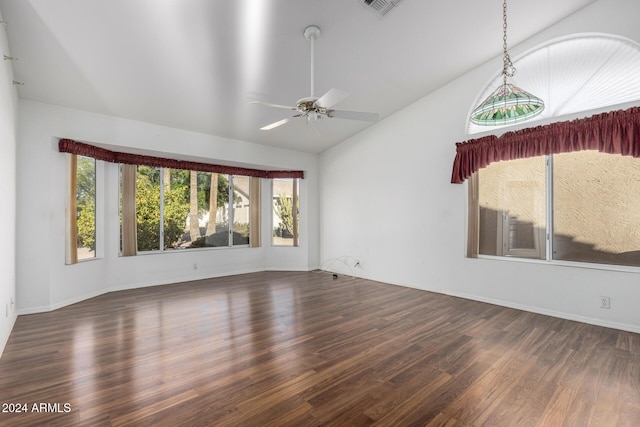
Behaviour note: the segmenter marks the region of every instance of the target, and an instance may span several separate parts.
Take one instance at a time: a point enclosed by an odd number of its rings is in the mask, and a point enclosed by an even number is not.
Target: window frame
[[[519,262],[573,267],[626,272],[640,272],[640,266],[617,264],[598,263],[585,261],[563,260],[553,258],[553,247],[554,225],[553,221],[554,199],[554,183],[553,179],[554,159],[554,154],[544,155],[545,179],[545,228],[540,238],[544,239],[545,251],[545,258],[539,258],[521,257],[516,254],[500,255],[481,254],[477,248],[472,247],[474,240],[470,233],[474,233],[479,237],[474,241],[478,244],[481,225],[477,213],[480,205],[479,200],[479,190],[480,184],[479,171],[475,172],[467,182],[468,201],[467,206],[467,258],[472,258]],[[608,153],[600,153],[604,155],[613,155]]]
[[[273,178],[271,181],[270,204],[270,237],[271,246],[279,248],[296,248],[301,246],[300,241],[300,178]],[[275,195],[275,185],[276,181],[292,181],[292,194],[294,191],[296,195],[292,195],[292,203],[297,204],[298,208],[294,214],[294,219],[296,219],[293,225],[293,236],[291,244],[279,244],[275,243],[275,237],[272,233],[276,227],[275,219],[274,206],[275,197],[280,195]]]

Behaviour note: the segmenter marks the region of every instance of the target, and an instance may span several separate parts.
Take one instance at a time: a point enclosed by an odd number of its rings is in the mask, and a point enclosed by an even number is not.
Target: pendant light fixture
[[[473,111],[471,115],[470,121],[474,124],[482,126],[498,126],[517,123],[528,120],[540,114],[544,109],[544,102],[539,98],[510,83],[507,83],[507,78],[514,76],[517,70],[512,63],[507,48],[507,2],[504,0],[503,5],[503,83],[487,98],[477,107]]]

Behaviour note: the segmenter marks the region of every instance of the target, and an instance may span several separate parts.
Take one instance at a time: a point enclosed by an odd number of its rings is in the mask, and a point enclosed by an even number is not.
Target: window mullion
[[[553,181],[553,155],[547,155],[545,164],[546,164],[545,174],[546,178],[545,181],[546,221],[546,255],[545,259],[550,262],[553,258]]]
[[[233,234],[234,212],[234,203],[233,196],[234,192],[233,175],[229,175],[228,184],[229,197],[228,195],[229,204],[228,221],[229,239],[228,246],[233,246]]]
[[[164,169],[162,166],[159,173],[160,179],[160,193],[159,210],[160,208],[159,215],[159,250],[164,252],[164,194],[165,186],[162,178],[164,175]]]

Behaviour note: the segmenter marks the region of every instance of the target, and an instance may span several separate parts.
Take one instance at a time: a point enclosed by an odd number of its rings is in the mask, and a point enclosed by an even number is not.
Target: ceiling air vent
[[[399,4],[402,0],[362,0],[363,3],[372,11],[381,17],[385,17],[389,11],[390,11]]]

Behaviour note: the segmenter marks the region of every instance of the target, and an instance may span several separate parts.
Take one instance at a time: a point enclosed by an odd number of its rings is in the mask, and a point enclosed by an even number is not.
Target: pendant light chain
[[[507,83],[507,78],[515,76],[516,70],[509,56],[507,44],[507,0],[503,0],[503,67],[502,71],[503,81],[485,100],[472,111],[470,120],[473,124],[483,126],[502,126],[521,122],[537,116],[544,110],[544,101],[522,89],[512,84]]]
[[[503,2],[503,56],[503,80],[505,87],[507,83],[507,77],[513,77],[516,73],[516,69],[513,65],[508,52],[507,47],[507,1],[505,0]]]

